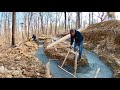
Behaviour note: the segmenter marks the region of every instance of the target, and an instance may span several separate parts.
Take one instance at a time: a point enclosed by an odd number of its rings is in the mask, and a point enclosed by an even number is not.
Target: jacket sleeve
[[[72,45],[74,40],[74,39],[71,35],[71,40],[70,45]]]

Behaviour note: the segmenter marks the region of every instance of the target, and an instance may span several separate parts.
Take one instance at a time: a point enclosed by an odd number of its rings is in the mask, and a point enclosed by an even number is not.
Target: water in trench
[[[98,68],[100,68],[100,71],[97,77],[98,78],[111,78],[113,77],[113,73],[109,67],[105,65],[106,64],[102,61],[100,59],[95,53],[89,51],[84,49],[84,51],[88,60],[89,64],[89,66],[83,67],[78,67],[77,72],[77,77],[80,78],[94,78],[95,75]],[[75,78],[58,67],[58,65],[62,65],[60,64],[62,63],[57,60],[50,60],[50,68],[51,72],[55,79],[56,78]],[[43,46],[43,42],[41,42],[40,45],[39,49],[37,50],[36,55],[39,59],[40,60],[41,60],[43,64],[47,64],[47,62],[48,62],[50,58],[49,58],[45,55]],[[72,73],[72,75],[74,70],[73,66],[69,66],[71,65],[67,66],[64,66],[64,69]]]

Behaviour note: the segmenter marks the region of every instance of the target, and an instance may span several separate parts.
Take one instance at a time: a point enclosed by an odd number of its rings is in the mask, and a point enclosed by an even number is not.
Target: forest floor
[[[35,52],[38,48],[39,46],[33,41],[28,41],[17,45],[18,46],[14,48],[5,46],[2,46],[1,44],[0,49],[0,78],[47,78],[46,73],[46,66],[42,64],[42,62],[36,57],[35,56]]]

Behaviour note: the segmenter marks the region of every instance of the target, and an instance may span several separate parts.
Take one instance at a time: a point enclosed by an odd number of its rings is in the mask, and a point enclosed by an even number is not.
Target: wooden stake
[[[46,64],[47,74],[46,72],[47,78],[51,78],[52,76],[50,74],[50,61]]]
[[[97,69],[94,79],[95,77],[96,79],[100,71],[100,68]]]
[[[71,50],[70,48],[69,50],[61,66],[62,68],[64,64],[67,59],[68,56]]]
[[[77,53],[77,49],[76,51],[75,58],[74,69],[74,76],[76,76],[77,66],[77,57],[78,59],[77,55],[78,57]]]

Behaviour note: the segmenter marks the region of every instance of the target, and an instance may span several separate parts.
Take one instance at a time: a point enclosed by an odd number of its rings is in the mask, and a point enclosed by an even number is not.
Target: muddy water
[[[99,58],[96,54],[84,49],[84,51],[87,57],[89,64],[89,66],[83,67],[78,67],[77,72],[77,77],[80,78],[94,78],[95,75],[98,68],[100,68],[100,72],[98,74],[97,78],[111,78],[113,77],[113,73],[109,67],[107,67],[103,61],[99,59]],[[74,77],[70,75],[58,67],[58,65],[62,65],[60,64],[62,63],[57,60],[52,60],[51,58],[50,63],[50,68],[52,75],[53,73],[54,78],[74,78]],[[42,62],[43,64],[47,64],[47,62],[48,62],[50,58],[49,58],[45,55],[43,46],[43,42],[41,42],[41,43],[38,50],[37,49],[36,55]],[[64,69],[72,73],[72,75],[74,70],[73,66],[64,66]]]

